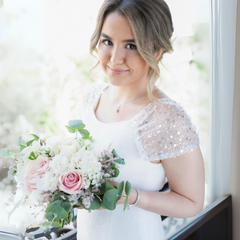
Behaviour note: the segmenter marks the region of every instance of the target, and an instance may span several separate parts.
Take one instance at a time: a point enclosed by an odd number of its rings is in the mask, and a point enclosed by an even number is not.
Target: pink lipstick
[[[120,74],[118,75],[126,73],[128,70],[117,69],[113,69],[108,66],[107,66],[111,72],[115,74]]]

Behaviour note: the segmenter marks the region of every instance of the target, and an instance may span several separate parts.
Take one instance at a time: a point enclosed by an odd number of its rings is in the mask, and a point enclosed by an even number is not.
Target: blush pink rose
[[[47,157],[39,156],[37,159],[32,161],[29,165],[27,170],[27,174],[25,178],[26,183],[28,191],[31,192],[36,189],[36,182],[34,181],[33,180],[38,177],[41,178],[49,169],[49,158]]]
[[[74,171],[68,171],[61,174],[58,181],[59,185],[59,190],[60,190],[66,193],[71,194],[75,194],[79,193],[83,186],[83,177],[80,171],[76,170],[72,170]]]

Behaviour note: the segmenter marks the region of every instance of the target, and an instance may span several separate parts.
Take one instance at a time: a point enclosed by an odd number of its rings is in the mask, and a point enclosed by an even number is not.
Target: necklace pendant
[[[117,114],[118,113],[120,109],[120,105],[119,104],[116,110]]]

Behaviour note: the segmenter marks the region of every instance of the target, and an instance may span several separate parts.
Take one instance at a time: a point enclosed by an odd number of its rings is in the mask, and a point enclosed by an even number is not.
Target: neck
[[[120,103],[123,103],[138,97],[139,96],[147,91],[147,84],[139,84],[139,82],[137,86],[135,86],[132,84],[121,86],[113,86],[113,91],[115,91],[116,97]],[[144,98],[145,99],[147,95],[145,94],[139,98],[142,101],[143,96]]]

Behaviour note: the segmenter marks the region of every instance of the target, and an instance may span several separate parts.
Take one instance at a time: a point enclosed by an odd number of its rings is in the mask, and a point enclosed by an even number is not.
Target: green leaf
[[[34,137],[35,140],[39,140],[39,137],[38,136],[34,134],[29,134]]]
[[[121,182],[120,182],[117,188],[117,193],[118,197],[117,195],[117,201],[120,199],[123,191],[124,185],[124,181],[123,181]]]
[[[71,204],[68,202],[64,202],[61,204],[61,207],[63,207],[67,213],[68,212],[71,210]]]
[[[55,227],[59,227],[60,229],[60,225],[59,222],[57,222],[53,221],[51,224],[51,226]]]
[[[101,202],[99,198],[95,196],[95,197],[91,203],[90,208],[89,206],[89,210],[93,210],[97,209],[101,207]]]
[[[86,125],[82,123],[77,129],[78,130],[83,129],[85,126]]]
[[[55,213],[58,217],[58,218],[62,219],[66,218],[67,214],[67,213],[64,208],[61,207],[61,206],[57,206],[53,208],[53,213]]]
[[[79,128],[82,124],[83,123],[82,120],[70,120],[68,123],[69,126],[73,128]]]
[[[82,129],[78,130],[80,134],[81,134],[83,139],[88,139],[90,134],[86,129]]]
[[[50,226],[51,224],[52,223],[45,221],[47,222],[43,222],[42,225],[43,226]]]
[[[127,196],[129,196],[132,190],[131,184],[127,181],[125,187],[125,192]]]
[[[28,146],[29,146],[36,140],[34,139],[32,140],[31,140],[26,143],[27,145]]]
[[[50,212],[48,213],[46,213],[45,217],[50,221],[52,221],[54,218],[54,214]]]
[[[107,181],[106,180],[105,192],[106,192],[111,189],[115,189],[115,188],[112,184]]]
[[[62,201],[61,200],[57,200],[49,204],[46,210],[47,214],[49,212],[53,212],[54,207],[59,206],[61,205]]]
[[[102,203],[102,207],[106,209],[113,210],[116,208],[117,191],[118,190],[114,188],[109,190],[104,194]]]
[[[120,171],[118,168],[114,168],[114,175],[111,177],[115,178],[119,175]]]
[[[112,151],[112,153],[115,159],[115,157],[118,157],[118,159],[114,160],[115,163],[116,161],[116,163],[124,165],[125,163],[124,159],[119,157],[114,148]]]
[[[120,164],[124,165],[125,164],[125,160],[123,158],[119,158],[115,160],[114,161],[114,162]]]
[[[10,156],[10,151],[9,153],[8,149],[5,148],[0,150],[0,155],[5,156]]]
[[[128,197],[127,197],[124,202],[124,212],[127,206],[128,198]]]
[[[36,157],[34,152],[32,151],[29,156],[28,159],[33,160],[34,160],[38,157]]]
[[[104,183],[99,187],[98,188],[100,192],[94,192],[95,195],[101,195],[105,193],[106,191],[106,183]]]
[[[28,146],[20,145],[20,152],[25,148]]]
[[[22,137],[20,135],[19,140],[19,145],[27,146],[26,145],[26,144]]]
[[[68,130],[70,133],[75,133],[76,131],[76,129],[66,125],[65,126]]]

